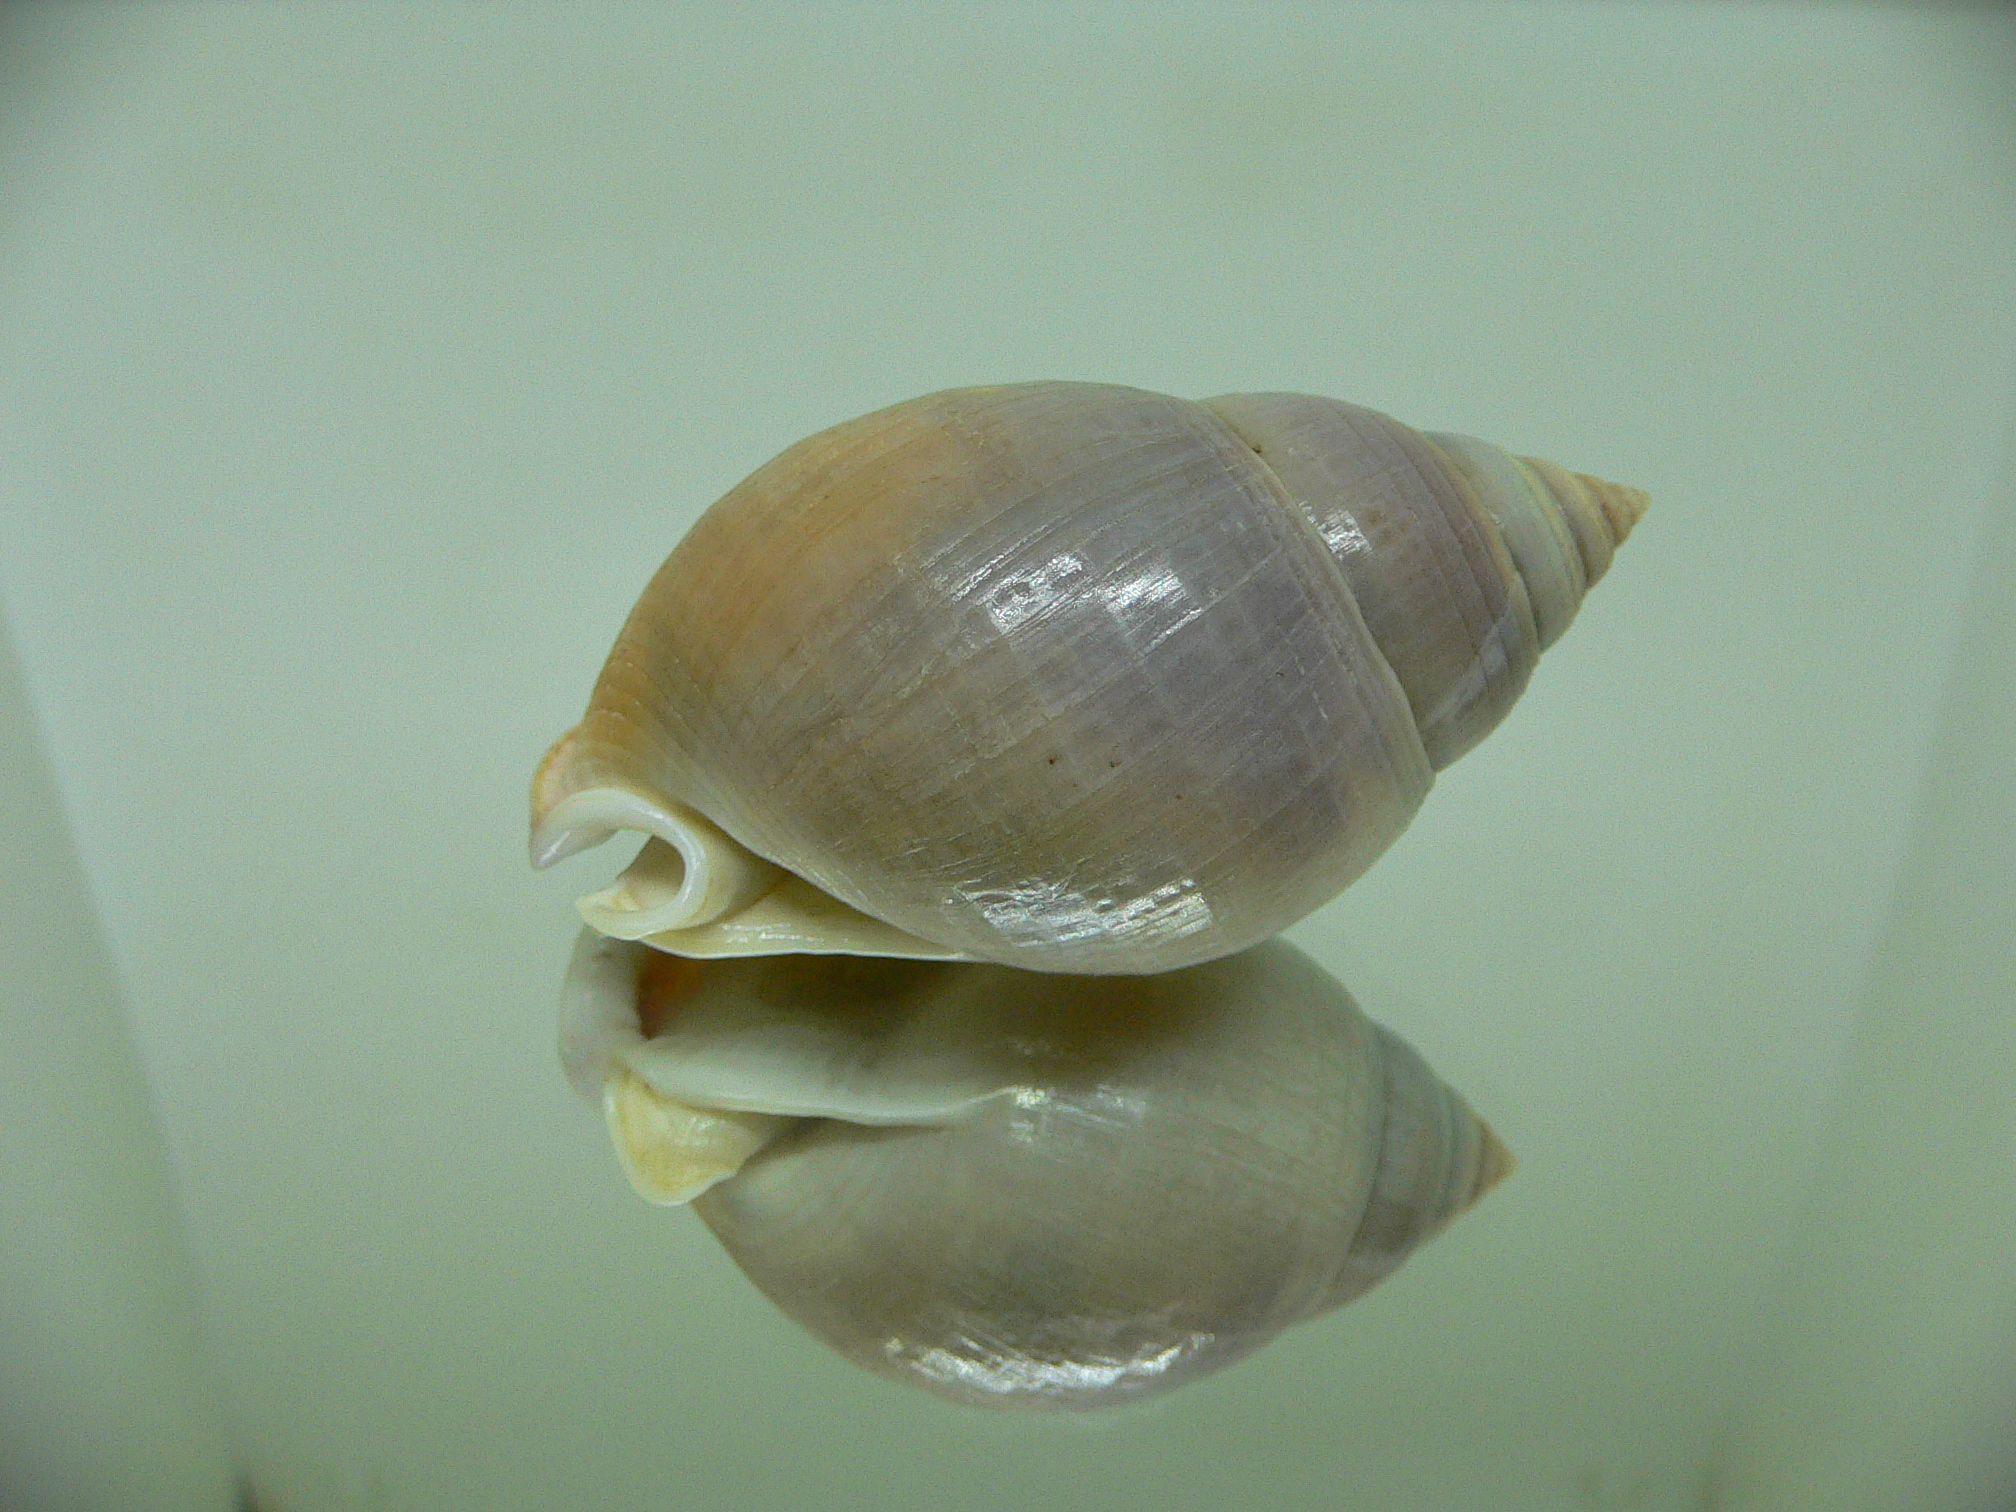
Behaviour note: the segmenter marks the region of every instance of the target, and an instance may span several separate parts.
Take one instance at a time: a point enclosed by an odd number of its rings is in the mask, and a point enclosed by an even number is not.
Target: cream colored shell
[[[584,931],[567,978],[562,1053],[577,1088],[602,1102],[621,1161],[640,1194],[657,1203],[689,1201],[750,1277],[782,1310],[859,1365],[953,1399],[982,1405],[1089,1408],[1154,1394],[1241,1358],[1288,1326],[1359,1296],[1511,1170],[1511,1156],[1463,1102],[1401,1041],[1363,1016],[1335,980],[1281,941],[1154,978],[1036,974],[996,966],[795,956],[695,962]]]
[[[595,929],[697,957],[795,950],[993,961],[1046,971],[1140,974],[1230,954],[1278,932],[1352,883],[1405,827],[1441,767],[1496,726],[1643,510],[1645,496],[1456,435],[1424,435],[1372,411],[1308,395],[1234,395],[1200,404],[1124,387],[1055,383],[940,392],[840,425],[789,448],[710,508],[653,579],[618,639],[581,723],[548,754],[533,785],[533,859],[542,866],[626,829],[652,837],[618,884],[581,902]]]

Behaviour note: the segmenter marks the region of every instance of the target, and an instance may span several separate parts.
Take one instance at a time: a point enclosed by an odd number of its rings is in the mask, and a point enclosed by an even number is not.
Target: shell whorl
[[[1401,833],[1442,767],[1501,720],[1643,507],[1643,496],[1458,436],[1425,436],[1372,411],[1301,395],[1234,395],[1198,404],[1137,390],[1082,384],[1037,384],[939,393],[845,423],[789,448],[709,509],[652,580],[617,641],[582,722],[550,752],[534,784],[534,862],[544,865],[624,828],[654,837],[622,881],[582,904],[597,929],[698,956],[804,950],[994,960],[1050,972],[1162,971],[1231,953],[1275,933],[1345,888]]]
[[[990,966],[785,957],[694,963],[584,932],[569,979],[562,1048],[579,1089],[603,1097],[621,1162],[642,1195],[659,1202],[689,1199],[751,1279],[789,1315],[858,1364],[960,1401],[1007,1406],[1090,1408],[1160,1391],[1240,1358],[1286,1327],[1350,1300],[1381,1279],[1510,1171],[1510,1155],[1474,1113],[1404,1042],[1364,1017],[1336,981],[1282,941],[1155,978],[1075,977]]]
[[[1645,495],[1455,434],[1424,435],[1376,411],[1316,396],[1271,393],[1226,396],[1204,402],[1228,421],[1278,479],[1331,550],[1376,641],[1403,686],[1432,766],[1440,771],[1490,733],[1523,691],[1542,650],[1556,641],[1645,508]]]

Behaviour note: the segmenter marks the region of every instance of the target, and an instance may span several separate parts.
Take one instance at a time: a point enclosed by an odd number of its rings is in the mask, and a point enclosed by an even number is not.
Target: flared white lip
[[[576,900],[581,919],[600,935],[619,940],[643,941],[666,953],[701,959],[792,954],[869,956],[937,961],[973,961],[970,954],[925,940],[857,909],[743,845],[706,816],[680,802],[633,788],[607,785],[577,791],[559,802],[534,825],[530,849],[534,866],[548,866],[629,830],[646,836],[638,855],[610,886]]]
[[[616,940],[584,928],[577,940],[562,992],[559,1051],[570,1083],[581,1096],[598,1104],[609,1081],[623,1071],[634,1074],[663,1095],[699,1109],[835,1119],[867,1126],[926,1125],[956,1120],[987,1099],[1026,1090],[983,1052],[926,1038],[899,1041],[862,1032],[847,1013],[820,1014],[808,1003],[785,1024],[778,1021],[774,1004],[730,992],[713,995],[678,1035],[647,1037],[638,1018],[639,977],[656,948],[646,943]],[[984,992],[984,977],[973,982],[972,991]]]
[[[625,940],[701,925],[745,908],[773,889],[784,876],[784,869],[747,850],[705,816],[685,805],[633,789],[611,785],[585,789],[560,800],[535,828],[530,842],[533,865],[541,868],[606,840],[619,831],[641,832],[647,840],[635,859],[610,887],[584,897],[578,905],[586,922],[604,934]]]
[[[660,1206],[688,1202],[728,1176],[802,1118],[827,1118],[868,1126],[931,1126],[956,1121],[990,1098],[1022,1090],[979,1058],[945,1054],[941,1045],[906,1054],[854,1029],[844,1013],[824,1019],[812,1012],[778,1025],[774,1003],[716,993],[675,1036],[647,1035],[640,1008],[641,975],[657,952],[644,942],[619,940],[585,928],[578,937],[561,996],[559,1048],[568,1081],[583,1098],[600,1107],[622,1168],[641,1197]]]

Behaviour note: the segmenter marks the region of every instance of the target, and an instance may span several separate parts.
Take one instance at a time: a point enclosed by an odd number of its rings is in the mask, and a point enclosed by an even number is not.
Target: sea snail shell
[[[630,828],[652,837],[619,883],[580,904],[596,929],[689,955],[833,951],[995,961],[1044,971],[1161,972],[1234,952],[1280,931],[1354,881],[1405,827],[1440,769],[1496,726],[1645,508],[1644,495],[1457,435],[1419,433],[1373,411],[1302,394],[1237,395],[1196,403],[1124,387],[1047,383],[941,392],[842,424],[791,447],[716,502],[662,566],[624,626],[581,724],[553,747],[534,781],[532,853],[541,866]]]
[[[658,1203],[688,1200],[752,1280],[788,1315],[857,1364],[952,1399],[990,1405],[1093,1408],[1162,1391],[1243,1357],[1286,1327],[1359,1296],[1511,1170],[1510,1154],[1405,1043],[1363,1016],[1336,980],[1280,940],[1188,970],[1151,977],[1042,975],[993,966],[794,955],[695,962],[584,931],[571,964],[563,1007],[563,1058],[578,1089],[602,1100],[617,1150],[638,1191]]]

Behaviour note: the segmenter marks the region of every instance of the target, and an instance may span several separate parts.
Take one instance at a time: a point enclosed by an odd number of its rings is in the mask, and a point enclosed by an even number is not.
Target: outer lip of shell
[[[641,1198],[658,1205],[684,1204],[727,1177],[801,1118],[833,1118],[866,1126],[943,1123],[1004,1090],[1005,1084],[955,1057],[951,1069],[925,1055],[892,1070],[878,1061],[859,1062],[847,1034],[821,1036],[815,1019],[764,1028],[743,1023],[725,1062],[718,1055],[696,1083],[686,1045],[656,1037],[669,1018],[682,1012],[711,967],[637,942],[611,939],[588,928],[578,938],[562,994],[559,1051],[570,1082],[580,1095],[600,1105],[621,1166]]]
[[[704,958],[781,954],[843,954],[946,961],[972,960],[967,954],[919,938],[828,895],[803,878],[747,849],[706,817],[683,803],[636,788],[611,784],[583,789],[568,795],[535,821],[530,849],[535,868],[549,865],[605,840],[618,830],[639,831],[648,838],[628,868],[608,887],[577,900],[577,910],[591,929],[616,940],[643,940],[668,953]]]
[[[544,866],[602,841],[618,830],[642,831],[648,838],[636,858],[611,886],[579,900],[584,920],[601,933],[629,940],[705,923],[745,908],[778,885],[784,870],[742,847],[703,815],[675,801],[632,788],[599,786],[571,793],[535,824],[531,845],[533,865]]]
[[[605,1119],[620,1164],[640,1198],[659,1206],[683,1205],[737,1172],[746,1161],[796,1121],[788,1117],[692,1107],[659,1093],[627,1066],[613,1071],[604,1086],[602,1100]]]

